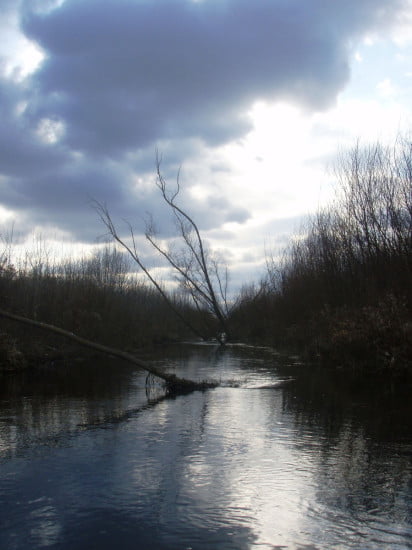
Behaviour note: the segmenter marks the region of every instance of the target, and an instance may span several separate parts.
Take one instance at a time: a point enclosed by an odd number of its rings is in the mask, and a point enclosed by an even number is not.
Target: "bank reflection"
[[[115,361],[96,359],[95,363],[79,364],[65,363],[56,367],[50,367],[37,370],[2,376],[0,387],[0,458],[10,458],[35,445],[57,445],[70,434],[74,435],[88,426],[98,425],[120,417],[131,408],[141,406],[147,402],[145,391],[145,373],[127,368]]]

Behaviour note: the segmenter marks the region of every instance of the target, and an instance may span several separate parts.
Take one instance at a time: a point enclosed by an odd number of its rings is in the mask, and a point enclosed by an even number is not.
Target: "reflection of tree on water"
[[[156,379],[116,361],[99,357],[95,362],[85,363],[68,362],[53,366],[47,366],[34,372],[26,371],[9,376],[3,376],[0,393],[8,399],[1,409],[3,421],[0,425],[0,456],[14,456],[22,450],[34,444],[57,445],[66,438],[73,436],[81,430],[124,422],[148,408],[156,405],[166,398],[165,387]],[[210,361],[215,365],[224,352],[221,346],[211,346]]]
[[[409,441],[412,430],[412,408],[404,387],[390,388],[374,387],[370,382],[366,387],[355,379],[342,381],[341,376],[324,369],[313,370],[308,374],[302,371],[294,383],[283,390],[283,409],[286,415],[292,413],[296,430],[295,447],[302,452],[312,449],[319,457],[318,466],[314,472],[315,476],[317,509],[314,513],[333,520],[337,530],[342,529],[338,522],[343,521],[348,513],[358,525],[359,533],[367,537],[376,529],[389,545],[394,544],[396,540],[408,526],[412,512],[410,489],[412,477],[412,457],[401,441]],[[388,535],[382,534],[389,523],[397,527],[388,528]]]
[[[375,386],[370,378],[366,380],[356,376],[352,377],[347,371],[341,372],[326,368],[300,367],[294,370],[295,380],[293,384],[285,389],[283,396],[285,410],[294,411],[297,425],[306,426],[322,427],[324,434],[330,439],[338,438],[348,421],[352,423],[355,430],[362,429],[366,438],[376,441],[388,442],[402,439],[409,440],[412,432],[412,403],[410,399],[410,385],[406,385],[402,382],[388,386],[381,381]]]
[[[13,456],[23,449],[37,444],[56,445],[68,437],[76,434],[87,426],[101,425],[122,415],[125,411],[148,404],[144,391],[144,375],[134,369],[119,367],[118,361],[100,360],[95,362],[62,364],[54,368],[48,367],[32,372],[28,371],[8,377],[2,377],[1,392],[4,397],[1,407],[2,421],[0,425],[1,456]]]
[[[361,429],[357,430],[352,424],[342,428],[336,445],[323,454],[318,472],[319,482],[319,487],[323,487],[322,494],[322,501],[331,505],[338,500],[340,505],[349,508],[352,513],[383,512],[387,513],[391,510],[395,512],[398,507],[405,507],[406,503],[404,490],[412,478],[411,459],[400,446],[388,447],[383,448],[370,440]],[[333,470],[333,488],[330,483],[325,483]],[[403,514],[403,518],[410,517]]]

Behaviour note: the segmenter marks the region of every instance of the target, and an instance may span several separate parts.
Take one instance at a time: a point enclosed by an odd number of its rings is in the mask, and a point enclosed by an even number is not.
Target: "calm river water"
[[[164,351],[155,364],[188,379],[221,379],[220,388],[167,399],[161,387],[154,385],[147,391],[144,374],[119,362],[73,363],[0,380],[0,548],[5,550],[40,549],[198,550],[301,549],[385,549],[396,550],[412,548],[412,409],[410,387],[360,382],[335,372],[310,368],[292,357],[286,357],[268,349],[236,345],[224,347],[185,344]]]

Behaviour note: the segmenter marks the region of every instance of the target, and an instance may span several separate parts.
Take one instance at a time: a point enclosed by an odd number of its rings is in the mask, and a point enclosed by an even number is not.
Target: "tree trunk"
[[[196,382],[180,378],[172,374],[168,374],[163,372],[130,354],[117,349],[113,348],[85,339],[70,332],[55,326],[37,321],[8,312],[4,310],[0,309],[0,316],[41,329],[58,334],[79,344],[86,347],[91,348],[99,352],[116,357],[133,364],[155,376],[161,379],[165,382],[166,390],[170,393],[182,393],[216,387],[218,384],[215,382],[205,382],[207,381]]]

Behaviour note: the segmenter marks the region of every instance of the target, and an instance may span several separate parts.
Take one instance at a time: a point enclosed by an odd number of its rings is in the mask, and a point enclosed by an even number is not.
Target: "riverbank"
[[[289,328],[287,338],[301,349],[304,356],[311,360],[316,360],[324,364],[333,364],[338,367],[355,368],[369,372],[373,371],[398,372],[409,371],[412,375],[412,324],[409,320],[407,313],[398,306],[393,296],[375,306],[367,306],[355,308],[344,307],[333,309],[326,307],[318,313],[317,317]]]
[[[409,373],[412,377],[412,322],[407,310],[392,295],[374,305],[363,306],[319,307],[311,314],[303,315],[287,315],[286,307],[281,297],[263,296],[252,304],[247,304],[243,311],[239,308],[237,315],[234,319],[241,340],[299,354],[309,364],[321,365],[331,369],[355,370],[373,377],[382,371],[388,374]]]
[[[2,318],[2,330],[0,334],[0,372],[7,373],[15,373],[23,370],[41,368],[45,366],[54,367],[70,363],[87,363],[97,357],[102,357],[102,353],[95,349],[90,349],[70,338],[40,328],[23,325],[18,322]],[[170,344],[164,339],[161,343],[152,344],[138,349],[127,349],[128,354],[139,356],[149,356],[152,350]],[[76,338],[75,334],[71,335]]]
[[[70,362],[89,361],[96,354],[90,351],[83,349],[78,345],[67,343],[61,338],[57,338],[50,335],[39,335],[37,331],[14,329],[7,327],[7,331],[0,332],[0,373],[17,373],[24,370],[40,368],[46,365],[58,365],[70,361]]]

